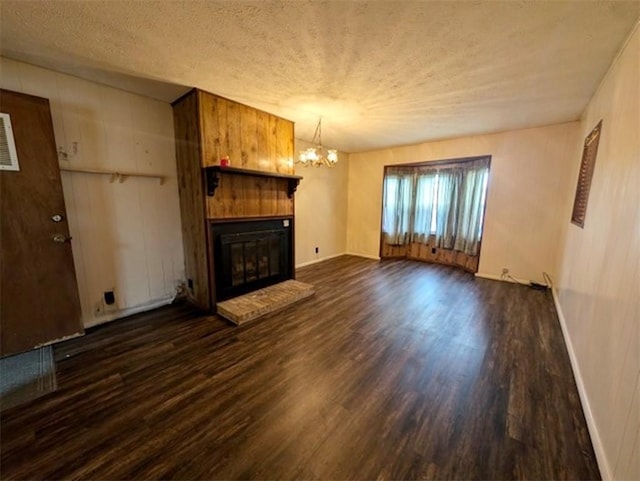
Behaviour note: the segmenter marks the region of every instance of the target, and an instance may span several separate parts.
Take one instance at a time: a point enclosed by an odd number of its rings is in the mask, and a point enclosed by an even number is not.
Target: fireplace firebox
[[[214,255],[214,268],[216,291],[216,297],[219,301],[238,296],[257,289],[293,278],[292,252],[293,242],[293,219],[288,217],[275,219],[217,223],[211,223]]]

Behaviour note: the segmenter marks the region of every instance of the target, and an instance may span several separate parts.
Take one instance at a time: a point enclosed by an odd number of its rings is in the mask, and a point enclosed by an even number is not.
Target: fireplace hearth
[[[266,220],[211,223],[213,246],[213,268],[216,281],[216,299],[221,300],[229,299],[288,279],[293,277],[292,253],[293,239],[292,218],[279,218]]]

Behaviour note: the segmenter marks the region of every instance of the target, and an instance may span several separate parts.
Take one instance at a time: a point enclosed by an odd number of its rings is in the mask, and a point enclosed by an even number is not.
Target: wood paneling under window
[[[585,139],[581,164],[574,203],[571,222],[583,228],[585,219],[590,189],[594,171],[600,136],[602,121],[602,119]]]
[[[479,260],[479,256],[472,256],[460,251],[436,247],[435,236],[431,235],[427,244],[415,242],[404,245],[392,245],[388,244],[382,240],[381,245],[380,257],[385,259],[392,258],[404,258],[429,262],[460,267],[469,272],[476,273],[478,270]]]

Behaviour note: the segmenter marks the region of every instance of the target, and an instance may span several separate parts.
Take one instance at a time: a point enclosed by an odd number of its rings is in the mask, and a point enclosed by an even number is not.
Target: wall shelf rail
[[[107,175],[111,176],[110,183],[117,181],[122,184],[128,177],[139,177],[154,178],[159,180],[161,186],[166,182],[166,176],[155,174],[140,173],[125,171],[113,171],[97,169],[73,167],[60,166],[60,170],[66,172],[82,173],[86,174]]]

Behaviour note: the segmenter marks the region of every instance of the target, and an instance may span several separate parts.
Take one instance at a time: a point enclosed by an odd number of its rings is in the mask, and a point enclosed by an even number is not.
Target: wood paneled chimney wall
[[[294,201],[288,176],[293,177],[294,124],[290,121],[198,89],[194,89],[173,103],[178,179],[188,299],[197,306],[208,311],[215,310],[215,292],[214,255],[211,234],[211,223],[234,220],[285,217],[294,220]],[[222,157],[228,157],[232,169],[221,168],[216,174],[217,185],[213,195],[208,195],[206,168],[220,165]],[[232,170],[237,168],[247,170],[242,176]],[[274,175],[251,175],[251,171]]]

